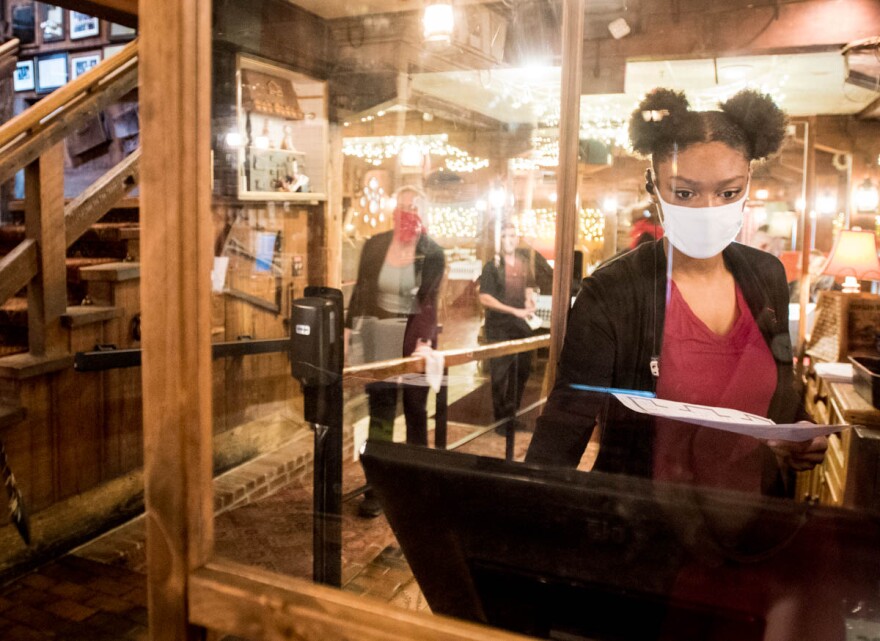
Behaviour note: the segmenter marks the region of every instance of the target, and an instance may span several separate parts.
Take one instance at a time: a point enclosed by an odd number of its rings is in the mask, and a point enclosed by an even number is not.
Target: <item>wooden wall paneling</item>
[[[121,446],[125,412],[123,405],[124,397],[121,391],[122,387],[120,374],[122,370],[113,369],[100,372],[104,413],[103,432],[102,467],[105,479],[113,478],[123,473]]]
[[[113,407],[113,416],[108,416],[107,430],[118,442],[116,463],[118,473],[127,473],[143,465],[143,402],[141,374],[140,368],[125,368],[107,372],[109,385],[105,392],[105,397],[108,402],[108,407]],[[107,342],[121,348],[134,348],[142,345],[132,337],[132,322],[136,314],[140,313],[140,286],[143,279],[132,279],[110,283],[112,305],[124,310],[124,314],[120,317],[107,322],[106,336]]]
[[[211,282],[213,242],[210,200],[211,178],[210,155],[211,89],[210,58],[212,25],[210,0],[155,0],[141,4],[140,92],[142,121],[141,198],[141,277],[145,464],[146,539],[150,639],[156,641],[204,638],[204,630],[189,624],[187,597],[189,572],[205,563],[211,555],[213,539],[212,444]]]
[[[15,475],[18,486],[21,491],[28,510],[32,510],[31,505],[33,500],[32,481],[32,470],[33,464],[30,456],[32,435],[30,425],[29,416],[26,414],[23,420],[11,428],[4,430],[0,434],[4,441],[9,465]],[[21,396],[21,384],[17,382],[4,382],[4,396],[14,397],[17,404]],[[8,509],[0,510],[0,526],[5,526],[10,523]]]
[[[143,404],[142,385],[140,368],[126,368],[119,371],[119,381],[121,397],[122,423],[119,430],[120,448],[119,466],[123,472],[129,472],[141,467],[144,461]]]
[[[254,6],[234,0],[216,0],[214,12],[218,37],[235,48],[295,67],[299,71],[320,79],[325,79],[336,62],[336,51],[332,45],[328,23],[316,15],[283,0],[263,0],[256,11]]]
[[[37,356],[62,352],[65,348],[66,338],[61,326],[61,316],[66,310],[67,299],[66,288],[67,277],[65,263],[67,246],[64,235],[64,191],[63,144],[59,143],[46,150],[38,159],[27,166],[25,172],[25,222],[27,238],[38,241],[41,271],[33,278],[28,286],[28,331],[30,352]]]
[[[221,407],[225,413],[215,425],[214,433],[231,429],[245,421],[245,415],[248,404],[248,390],[245,384],[246,379],[244,358],[237,357],[214,363],[215,368],[224,373],[220,395],[224,398]]]
[[[105,481],[139,467],[142,463],[143,445],[141,387],[141,375],[139,367],[104,371],[101,375],[105,416],[103,431],[104,444],[102,458]],[[141,309],[138,290],[139,279],[123,281],[88,281],[88,292],[94,302],[124,309],[124,315],[106,322],[102,342],[122,348],[140,346],[130,339],[131,318]]]
[[[307,272],[308,284],[317,286],[326,285],[328,272],[327,261],[327,222],[325,216],[326,208],[323,204],[308,207],[308,241],[307,255],[308,259]]]
[[[27,408],[28,413],[25,419],[15,431],[27,433],[26,443],[29,448],[30,468],[19,470],[14,468],[16,475],[21,475],[22,480],[27,479],[27,492],[23,495],[30,511],[34,513],[54,502],[55,498],[55,443],[53,433],[51,381],[54,375],[31,377],[20,382],[20,391],[21,405]]]
[[[57,395],[59,402],[54,417],[59,446],[59,500],[80,493],[96,485],[105,478],[103,474],[104,428],[103,395],[100,372],[77,372],[71,368],[58,372]],[[103,343],[103,322],[69,329],[69,348],[71,352],[92,350],[96,344]]]

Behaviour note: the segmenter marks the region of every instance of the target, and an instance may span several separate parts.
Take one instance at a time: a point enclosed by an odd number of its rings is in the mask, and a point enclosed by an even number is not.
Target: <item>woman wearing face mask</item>
[[[382,354],[371,360],[409,356],[418,348],[437,348],[437,297],[445,266],[444,250],[427,235],[421,218],[424,207],[424,194],[412,187],[402,187],[396,194],[396,203],[393,215],[394,229],[369,238],[363,247],[357,277],[345,320],[344,346],[348,356],[352,327],[360,319],[382,320],[399,319],[404,326],[402,337],[393,332],[375,332],[372,339],[386,344],[367,346]],[[398,391],[396,384],[379,382],[367,386],[370,414],[369,439],[391,440],[396,412]],[[405,386],[402,390],[407,443],[427,446],[427,409],[428,386]],[[378,502],[369,491],[359,509],[362,516],[371,517],[382,513]]]
[[[584,284],[572,309],[554,387],[525,459],[534,463],[577,466],[597,420],[602,426],[599,454],[593,469],[754,492],[781,494],[791,490],[791,471],[808,469],[822,460],[826,444],[824,437],[805,443],[763,441],[706,428],[669,428],[627,411],[609,395],[572,390],[570,384],[649,391],[664,399],[739,409],[787,424],[805,416],[793,382],[791,346],[788,331],[788,290],[783,267],[774,256],[734,242],[742,223],[752,163],[777,151],[785,134],[785,116],[769,97],[750,90],[740,92],[715,111],[693,112],[683,94],[659,88],[650,93],[632,115],[629,128],[634,150],[651,158],[646,187],[658,208],[666,238],[643,244],[600,267]]]

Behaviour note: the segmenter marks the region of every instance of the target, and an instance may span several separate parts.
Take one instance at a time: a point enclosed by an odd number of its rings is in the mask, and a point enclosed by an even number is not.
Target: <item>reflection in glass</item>
[[[546,342],[517,353],[516,341],[542,340],[549,331],[557,220],[561,60],[559,3],[427,3],[428,7],[452,7],[452,24],[428,19],[423,2],[242,2],[215,2],[213,127],[215,260],[214,329],[216,340],[283,338],[290,334],[290,309],[310,285],[338,288],[344,293],[347,349],[343,441],[342,522],[342,587],[415,609],[449,612],[533,633],[620,638],[783,638],[814,623],[812,616],[798,617],[808,603],[829,602],[823,632],[840,623],[872,573],[858,572],[811,593],[808,583],[791,577],[812,552],[817,570],[840,578],[835,564],[874,559],[867,543],[851,554],[821,540],[850,532],[825,511],[814,520],[811,506],[791,500],[796,480],[784,450],[689,428],[654,423],[625,413],[611,398],[557,388],[545,410]],[[796,71],[803,64],[844,80],[840,55],[816,54],[621,61],[599,92],[582,95],[573,283],[570,325],[590,327],[591,332],[570,331],[559,379],[563,388],[581,368],[597,372],[593,385],[654,390],[651,358],[660,356],[666,289],[665,228],[644,177],[649,161],[635,157],[628,135],[630,115],[661,76],[702,112],[733,96],[746,82],[760,86],[796,118],[814,112],[814,86]],[[303,395],[282,352],[215,362],[217,467],[238,474],[258,456],[278,474],[266,496],[250,498],[217,520],[217,553],[302,576],[311,576],[313,426],[303,421]],[[746,337],[762,357],[739,374],[774,391],[778,377],[791,379],[791,355],[776,337],[787,334],[788,280],[768,253],[744,249],[725,290],[732,318],[753,319]],[[802,163],[802,145],[784,136],[779,156],[740,171],[764,197],[744,204],[739,241],[797,252],[799,181],[778,178]],[[452,537],[473,535],[470,566],[457,580],[478,582],[481,596],[473,612],[446,607],[451,588],[427,583],[438,568],[423,560],[455,553],[412,533],[446,528]],[[366,441],[368,452],[400,447],[399,459],[429,457],[438,481],[395,466],[375,488],[379,509],[362,509],[367,480],[358,458]],[[570,470],[523,471],[525,493],[512,500],[503,459],[522,461],[529,446],[554,452],[531,461],[594,471],[585,477]],[[652,166],[659,194],[671,207],[688,207],[669,167]],[[566,618],[573,593],[580,612],[612,614],[587,631]],[[772,305],[760,305],[751,285],[773,279]],[[693,300],[683,282],[675,300],[683,324]],[[725,379],[727,369],[683,363],[677,368],[700,378],[706,369]],[[543,609],[557,618],[532,627],[518,624]],[[553,588],[528,604],[535,575]],[[841,114],[843,101],[823,94],[821,109]],[[869,105],[870,94],[854,87],[846,99]],[[665,105],[653,105],[645,122],[661,122]],[[646,626],[621,624],[633,612],[645,614]],[[639,369],[634,382],[613,378],[620,369]],[[749,493],[733,482],[749,467]],[[459,468],[486,470],[463,480],[454,475]],[[637,365],[619,363],[632,349],[640,352]],[[737,183],[735,203],[745,197],[746,185]],[[518,559],[492,556],[491,550],[510,551]],[[649,27],[628,19],[633,34]],[[740,274],[758,270],[751,284]],[[759,494],[773,485],[773,499]]]
[[[515,376],[513,413],[521,430],[506,430],[493,411],[488,359],[479,356],[444,362],[443,354],[492,344],[500,339],[486,332],[478,288],[482,269],[497,256],[502,222],[512,222],[524,237],[520,248],[531,264],[529,305],[545,290],[540,313],[530,314],[539,334],[548,332],[558,131],[558,20],[549,4],[522,10],[540,19],[547,42],[526,47],[512,8],[491,4],[455,5],[445,36],[426,41],[423,6],[408,2],[395,7],[267,0],[259,3],[216,2],[213,56],[214,340],[261,347],[296,330],[288,322],[294,304],[311,285],[340,288],[344,293],[348,374],[345,389],[343,488],[325,487],[323,491],[342,491],[342,585],[354,590],[380,566],[398,565],[406,575],[387,598],[412,598],[413,607],[426,605],[384,518],[366,519],[364,475],[356,457],[367,438],[462,450],[503,458],[523,459],[539,408],[546,354],[535,348],[510,356],[522,364]],[[304,421],[302,390],[280,350],[215,361],[215,467],[236,479],[254,465],[278,471],[269,497],[244,499],[217,520],[217,553],[310,577],[312,498],[320,489],[312,480],[313,426]],[[502,108],[516,82],[507,70],[528,64],[537,99],[524,92],[514,109]],[[474,80],[492,87],[492,94],[473,104],[467,89]],[[375,369],[415,354],[418,362],[390,375]],[[506,77],[502,84],[492,77],[496,70]]]

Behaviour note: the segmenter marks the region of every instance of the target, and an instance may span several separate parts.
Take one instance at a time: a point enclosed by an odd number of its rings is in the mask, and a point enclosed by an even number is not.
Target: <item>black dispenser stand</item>
[[[343,352],[343,299],[341,290],[323,287],[309,286],[305,291],[305,298],[294,301],[291,322],[291,359],[293,376],[302,382],[304,401],[304,417],[314,428],[313,549],[313,578],[315,582],[341,587],[342,440],[343,402],[342,374]]]

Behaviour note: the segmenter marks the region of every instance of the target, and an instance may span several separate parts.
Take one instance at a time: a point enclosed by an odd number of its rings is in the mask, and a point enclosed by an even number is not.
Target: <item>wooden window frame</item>
[[[148,587],[150,639],[205,639],[208,628],[249,638],[348,639],[512,640],[524,637],[476,624],[413,612],[316,584],[214,557],[213,550],[211,305],[210,273],[212,260],[210,123],[211,119],[211,0],[154,0],[140,4],[140,95],[142,120],[141,221],[142,230],[143,376]],[[576,218],[578,128],[585,0],[563,0],[563,82],[560,150],[559,217],[556,242],[557,266],[554,277],[550,368],[554,366],[564,332],[569,290]]]

